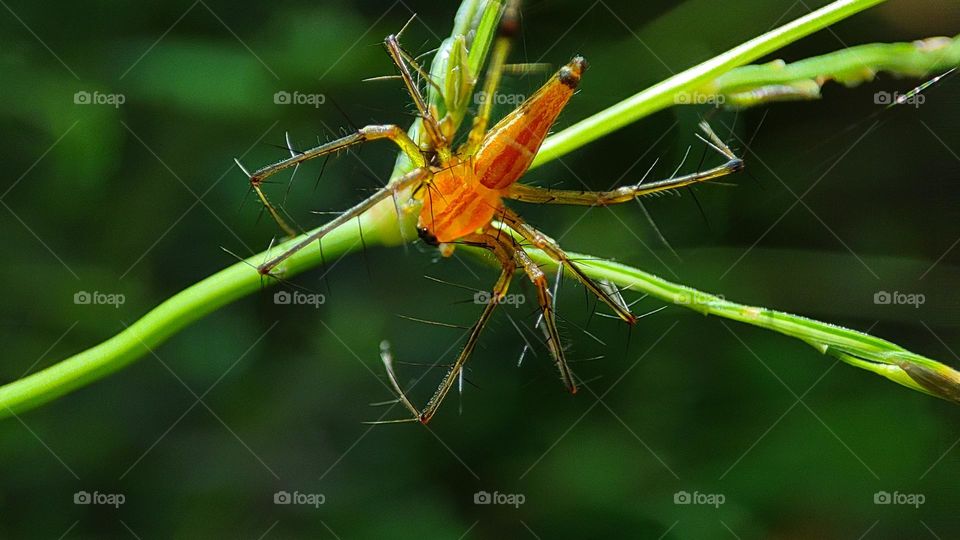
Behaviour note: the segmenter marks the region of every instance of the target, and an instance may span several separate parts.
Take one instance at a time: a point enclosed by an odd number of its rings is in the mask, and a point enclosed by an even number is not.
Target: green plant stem
[[[634,95],[557,133],[546,140],[531,166],[533,168],[562,156],[594,140],[621,128],[655,112],[677,104],[676,95],[694,89],[716,78],[733,68],[746,64],[845,18],[880,3],[885,0],[839,0],[742,44],[724,53],[669,78]]]
[[[232,301],[276,283],[271,279],[263,279],[255,267],[267,257],[263,252],[235,264],[174,295],[109,340],[36,373],[0,387],[0,418],[26,411],[108,375],[140,357],[189,324]],[[871,336],[796,316],[761,308],[744,306],[660,279],[639,270],[611,262],[594,260],[583,264],[588,275],[648,293],[667,302],[683,305],[703,312],[774,330],[804,341],[851,364],[885,376],[908,387],[956,400],[960,377],[948,367]],[[552,137],[535,163],[541,164],[670,104],[678,92],[691,91],[733,67],[751,61],[797,39],[880,2],[882,0],[843,0],[831,4],[649,89]],[[304,249],[288,259],[282,267],[285,279],[329,261],[356,251],[361,245],[359,229],[355,223],[336,229],[323,239],[323,256],[319,249]],[[367,246],[390,245],[411,238],[410,234],[397,234],[398,229],[409,227],[409,219],[398,221],[390,200],[362,216],[363,237]],[[480,4],[475,0],[463,3],[474,14]],[[273,248],[274,253],[296,242],[299,238]],[[546,262],[542,254],[535,254],[541,262]]]
[[[568,253],[591,278],[608,281],[636,293],[646,294],[666,302],[688,308],[706,315],[713,315],[767,329],[804,341],[822,353],[833,356],[847,363],[872,372],[912,389],[960,403],[960,373],[934,360],[912,353],[893,343],[864,333],[800,316],[756,306],[750,306],[736,303],[719,296],[665,280],[647,272],[608,260],[595,259],[588,255]],[[531,257],[544,268],[556,268],[556,262],[538,250],[529,250]]]
[[[166,300],[121,332],[104,342],[38,372],[0,387],[0,418],[31,409],[108,375],[145,355],[178,331],[215,310],[238,299],[258,291],[264,286],[274,285],[275,280],[261,280],[256,266],[264,261],[264,254],[258,254],[224,269],[189,287]],[[324,238],[324,257],[330,261],[360,248],[357,225],[353,222],[352,227],[340,227]],[[289,258],[285,268],[286,275],[291,276],[321,264],[320,250],[304,250]],[[382,243],[381,239],[365,226],[364,239],[368,245]],[[292,240],[273,248],[277,251],[294,244]]]
[[[747,107],[774,101],[794,99],[816,99],[820,97],[820,87],[830,79],[849,87],[873,80],[877,72],[886,72],[898,77],[926,77],[935,72],[953,68],[960,64],[960,36],[952,38],[941,37],[908,43],[882,43],[862,45],[790,63],[778,61],[735,68],[694,91],[680,94],[680,102],[697,103],[710,96],[724,96],[723,103],[728,106]]]

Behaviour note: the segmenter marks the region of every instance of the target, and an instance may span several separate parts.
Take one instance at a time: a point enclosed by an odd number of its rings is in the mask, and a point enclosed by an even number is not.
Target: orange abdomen
[[[482,185],[492,189],[503,190],[518,180],[527,170],[554,122],[573,94],[586,67],[586,61],[581,57],[576,57],[563,67],[545,85],[513,112],[496,124],[485,136],[474,158],[476,177]]]

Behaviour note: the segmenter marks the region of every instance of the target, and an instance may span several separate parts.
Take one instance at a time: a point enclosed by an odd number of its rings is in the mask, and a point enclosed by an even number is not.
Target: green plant
[[[743,66],[794,41],[877,4],[883,0],[839,0],[649,88],[550,137],[532,165],[541,165],[656,111],[683,102],[682,96],[700,93],[724,95],[743,107],[766,101],[759,90],[776,85],[793,87],[792,97],[815,97],[810,81],[818,85],[826,77],[853,84],[880,69],[915,76],[960,64],[960,47],[955,39],[927,49],[909,44],[875,45],[848,49],[829,55],[787,65]],[[821,351],[855,366],[882,375],[904,386],[954,401],[960,401],[960,374],[939,362],[910,352],[890,342],[862,333],[765,308],[744,306],[664,280],[634,268],[584,255],[584,270],[592,277],[606,280],[694,310],[770,329],[803,340]],[[39,372],[0,387],[0,416],[9,416],[37,406],[122,368],[200,317],[275,281],[263,281],[254,267],[265,258],[260,253],[216,273],[166,300],[119,334],[98,345]],[[463,88],[462,72],[449,67],[463,60],[478,74],[492,36],[498,2],[465,0],[458,13],[451,38],[445,40],[430,71],[445,82],[443,89]],[[409,219],[398,220],[392,205],[380,205],[362,218],[363,242],[367,245],[394,245],[416,237]],[[334,258],[358,250],[362,244],[358,224],[342,225],[323,239],[323,254]],[[322,260],[320,249],[306,249],[288,259],[281,268],[285,278],[318,266]],[[462,120],[467,100],[443,100],[438,92],[430,92],[431,103],[442,110],[452,104],[454,116]],[[467,59],[456,59],[471,32],[474,37]],[[398,160],[394,179],[410,168],[402,155]],[[548,267],[553,263],[540,253],[533,252],[534,259]],[[416,122],[410,132],[415,138],[419,128]],[[273,248],[281,250],[297,239]]]

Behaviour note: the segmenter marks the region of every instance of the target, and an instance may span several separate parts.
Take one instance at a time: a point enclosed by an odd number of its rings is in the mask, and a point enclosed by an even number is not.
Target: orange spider
[[[396,144],[410,159],[415,168],[323,226],[259,268],[260,274],[267,275],[287,258],[386,199],[412,191],[413,198],[422,203],[418,221],[419,237],[428,244],[440,247],[444,255],[451,255],[455,243],[481,247],[491,251],[501,264],[501,274],[492,289],[489,302],[470,331],[466,344],[432,398],[420,411],[405,396],[396,380],[389,354],[383,355],[388,377],[402,404],[415,416],[407,421],[429,422],[456,381],[496,306],[504,299],[516,268],[521,268],[535,286],[548,346],[567,391],[575,393],[578,387],[566,360],[555,320],[547,277],[513,237],[494,225],[495,220],[514,231],[519,237],[561,264],[622,319],[631,325],[637,321],[627,306],[586,275],[553,240],[530,225],[503,203],[504,199],[543,204],[565,204],[599,206],[627,202],[639,197],[713,179],[740,170],[744,163],[704,125],[713,146],[728,159],[723,165],[699,173],[599,192],[546,189],[517,183],[533,160],[555,120],[575,92],[588,63],[579,55],[558,70],[538,91],[487,131],[493,100],[487,99],[481,104],[466,142],[454,151],[448,121],[438,120],[435,111],[427,107],[410,70],[411,65],[421,76],[426,74],[399,45],[396,35],[387,36],[385,45],[420,114],[427,141],[423,148],[411,139],[405,130],[395,125],[370,125],[344,137],[306,151],[293,150],[288,141],[291,157],[250,174],[240,165],[265,208],[286,232],[295,234],[260,189],[264,180],[276,172],[366,141],[386,138]],[[483,88],[487,96],[494,96],[517,23],[515,6],[504,11]]]

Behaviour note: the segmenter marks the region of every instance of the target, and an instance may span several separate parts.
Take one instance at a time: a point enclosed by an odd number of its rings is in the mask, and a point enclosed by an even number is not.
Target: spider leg
[[[708,144],[727,158],[727,162],[709,170],[647,183],[639,183],[635,185],[622,187],[607,191],[556,190],[514,183],[504,196],[510,199],[532,203],[602,206],[627,202],[643,196],[675,189],[711,180],[740,171],[744,166],[743,161],[713,133],[706,124],[701,124],[709,139]]]
[[[487,127],[491,118],[494,96],[500,84],[506,61],[513,39],[519,30],[519,8],[520,0],[510,0],[505,7],[501,16],[496,38],[490,54],[488,67],[486,73],[482,93],[485,98],[480,104],[462,153],[466,155],[472,155],[478,147],[486,134]]]
[[[535,247],[544,251],[549,257],[562,264],[591,292],[610,307],[619,318],[632,325],[638,319],[623,304],[610,296],[602,287],[583,272],[567,255],[554,240],[525,222],[518,214],[508,208],[504,207],[502,213],[497,215],[503,222]]]
[[[357,132],[305,151],[297,151],[290,148],[291,156],[285,159],[257,170],[251,174],[236,158],[235,161],[242,171],[248,176],[251,186],[266,209],[284,232],[292,237],[298,233],[283,219],[274,205],[270,203],[262,189],[264,180],[276,173],[309,160],[334,153],[354,145],[373,140],[386,139],[393,141],[412,161],[416,167],[425,167],[425,160],[418,146],[414,143],[403,129],[396,125],[370,125],[359,129]]]
[[[574,395],[577,391],[577,386],[572,372],[566,360],[556,323],[553,307],[553,300],[549,287],[549,283],[546,276],[542,270],[528,255],[521,246],[515,246],[514,253],[514,258],[518,265],[523,268],[525,272],[537,290],[538,300],[542,315],[542,321],[547,331],[549,348],[560,374],[561,379],[569,392]]]
[[[512,247],[497,240],[493,235],[483,233],[470,235],[462,239],[464,242],[488,249],[494,253],[501,265],[501,274],[492,288],[483,310],[477,322],[471,327],[469,335],[463,349],[432,397],[419,415],[418,420],[424,424],[428,423],[435,414],[438,408],[458,379],[465,363],[469,358],[475,347],[483,329],[489,321],[497,305],[502,302],[509,288],[510,282],[515,270],[515,266]]]
[[[384,42],[389,55],[396,66],[405,85],[417,109],[432,146],[440,154],[441,160],[445,162],[450,159],[451,155],[449,144],[442,132],[437,119],[428,106],[409,68],[408,63],[413,66],[417,72],[424,76],[428,81],[432,82],[428,74],[414,61],[412,57],[401,48],[396,35],[389,35]]]
[[[380,202],[405,190],[428,180],[432,173],[427,167],[421,167],[415,169],[386,186],[382,187],[366,199],[339,215],[316,230],[288,249],[258,267],[258,271],[263,275],[267,275],[276,267],[292,255],[320,239],[334,229],[361,215]]]

